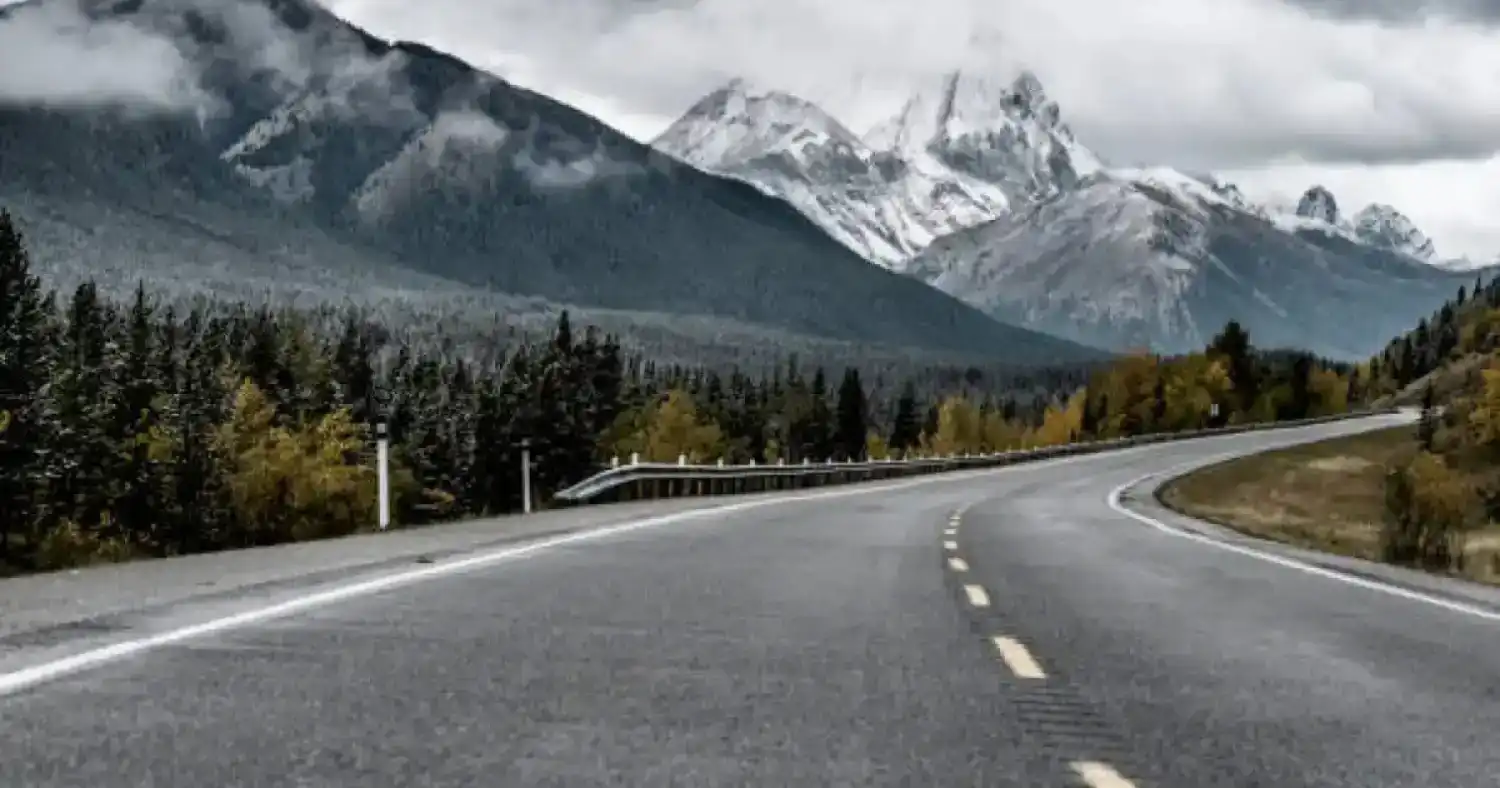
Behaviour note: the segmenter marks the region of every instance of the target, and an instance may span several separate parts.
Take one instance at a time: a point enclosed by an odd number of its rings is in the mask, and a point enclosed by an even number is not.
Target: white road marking
[[[1046,677],[1044,672],[1026,647],[1018,641],[1007,637],[996,636],[992,640],[1002,659],[1017,677],[1025,679],[1042,679]]]
[[[961,573],[968,571],[968,564],[961,558],[954,557],[949,559],[949,566],[953,571]]]
[[[944,532],[944,536],[956,536],[957,532],[955,528],[947,528]]]
[[[950,551],[956,551],[958,548],[958,544],[954,541],[945,541],[943,544],[944,549]]]
[[[1475,605],[1317,566],[1291,558],[1224,541],[1175,527],[1123,506],[1120,499],[1124,491],[1154,477],[1170,475],[1181,469],[1203,465],[1222,457],[1235,456],[1226,454],[1176,466],[1139,477],[1112,490],[1107,497],[1107,504],[1116,512],[1136,520],[1167,534],[1286,568],[1353,586],[1429,605],[1492,622],[1500,622],[1500,612]]]
[[[1090,788],[1134,788],[1134,784],[1122,776],[1115,770],[1106,764],[1095,762],[1074,762],[1071,767]]]
[[[965,586],[965,590],[969,603],[976,607],[988,607],[990,603],[989,596],[982,586],[970,584]]]
[[[881,484],[859,485],[798,495],[779,496],[690,510],[539,539],[522,545],[488,551],[418,569],[408,570],[310,593],[297,599],[261,607],[140,638],[125,640],[0,674],[0,697],[84,670],[135,656],[166,646],[261,623],[428,580],[478,569],[511,559],[528,557],[559,546],[594,541],[630,532],[770,506],[882,493],[941,483],[956,484],[987,476],[1049,469],[1081,462],[1104,460],[1151,449],[1159,444],[1150,444],[1120,449],[968,471],[934,475]]]

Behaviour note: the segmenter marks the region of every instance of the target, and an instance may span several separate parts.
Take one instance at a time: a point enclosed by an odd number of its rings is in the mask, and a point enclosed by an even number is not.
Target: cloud
[[[175,111],[201,109],[213,105],[213,98],[199,85],[197,70],[169,38],[117,21],[93,21],[86,18],[75,1],[38,3],[10,9],[0,25],[0,103],[65,108],[113,104],[129,107]]]
[[[1500,25],[1500,5],[1493,0],[1292,0],[1295,4],[1315,13],[1333,18],[1372,20],[1404,24],[1419,23],[1433,18],[1464,22],[1474,22],[1487,25]]]
[[[1131,164],[1181,160],[1185,166],[1245,165],[1289,155],[1336,162],[1415,161],[1439,156],[1484,157],[1500,148],[1500,51],[1491,30],[1438,19],[1417,27],[1330,18],[1277,0],[1156,0],[1146,4],[1104,0],[804,0],[718,0],[678,4],[590,0],[538,4],[528,0],[429,0],[418,7],[403,0],[335,0],[332,7],[356,20],[445,47],[546,92],[574,93],[581,103],[623,104],[639,118],[629,132],[648,136],[699,96],[733,75],[789,89],[822,103],[855,127],[869,126],[917,85],[959,65],[1010,73],[1023,66],[1036,70],[1079,131],[1112,158]]]
[[[403,74],[404,54],[393,50],[377,56],[366,49],[365,41],[325,13],[317,10],[305,28],[295,29],[269,5],[238,0],[149,0],[134,14],[84,13],[82,0],[43,0],[13,8],[0,24],[0,102],[61,107],[87,107],[113,105],[212,116],[230,108],[224,98],[205,85],[205,63],[233,64],[256,74],[265,83],[289,97],[311,87],[319,87],[327,109],[345,114],[408,120],[417,112]]]
[[[1470,218],[1463,209],[1421,204],[1446,192],[1479,195],[1500,146],[1500,51],[1493,28],[1495,4],[1473,0],[1213,0],[1156,0],[1138,4],[1109,0],[688,0],[423,0],[331,0],[332,9],[375,33],[426,42],[600,117],[638,139],[649,139],[701,96],[735,75],[795,92],[820,104],[855,129],[866,129],[894,111],[909,94],[954,67],[980,68],[1004,76],[1025,66],[1037,72],[1082,140],[1115,164],[1253,173],[1257,183],[1308,176],[1308,182],[1344,178],[1355,202],[1367,188],[1414,217],[1434,215],[1429,224],[1455,228]],[[1490,236],[1478,226],[1460,232],[1424,226],[1445,248],[1458,253]],[[1477,164],[1423,164],[1469,160]]]

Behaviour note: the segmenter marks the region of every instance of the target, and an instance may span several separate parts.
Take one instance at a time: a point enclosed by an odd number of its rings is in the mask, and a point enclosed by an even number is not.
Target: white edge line
[[[1215,456],[1144,475],[1113,489],[1107,497],[1107,504],[1115,511],[1152,527],[1164,533],[1289,569],[1373,591],[1493,622],[1500,622],[1500,612],[1430,594],[1324,568],[1291,558],[1220,540],[1175,527],[1125,507],[1120,500],[1124,491],[1154,477],[1167,476],[1185,468],[1211,464],[1216,460],[1233,454]]]
[[[0,674],[0,697],[94,667],[139,655],[154,649],[271,620],[451,574],[455,574],[569,544],[592,541],[624,533],[716,515],[790,503],[880,493],[933,484],[961,482],[975,478],[1011,472],[1037,470],[1123,455],[1155,448],[1163,444],[1148,444],[1139,446],[954,473],[937,474],[880,485],[861,485],[800,495],[780,496],[673,513],[534,540],[522,545],[485,552],[415,570],[410,570],[336,587],[291,600],[139,638],[126,640]]]

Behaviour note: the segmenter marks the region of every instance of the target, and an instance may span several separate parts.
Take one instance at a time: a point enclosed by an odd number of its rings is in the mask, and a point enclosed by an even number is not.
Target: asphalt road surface
[[[1500,784],[1500,598],[1489,591],[1346,561],[1337,563],[1218,533],[1151,507],[1144,476],[1234,453],[1370,428],[1371,422],[1171,443],[993,471],[774,496],[540,514],[528,540],[504,542],[517,520],[223,556],[206,556],[0,583],[0,668],[0,786],[751,786],[1277,786],[1480,786]]]

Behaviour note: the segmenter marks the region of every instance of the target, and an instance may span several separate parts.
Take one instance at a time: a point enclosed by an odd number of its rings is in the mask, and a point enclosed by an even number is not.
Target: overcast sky
[[[1036,71],[1084,142],[1113,163],[1210,169],[1236,180],[1251,196],[1293,198],[1314,181],[1325,183],[1352,210],[1374,200],[1392,203],[1435,237],[1443,254],[1500,255],[1500,0],[848,0],[329,0],[335,11],[380,36],[422,41],[590,112],[639,139],[650,138],[701,95],[734,76],[803,94],[860,131],[892,112],[916,85],[957,66],[1009,74],[1024,66]]]

